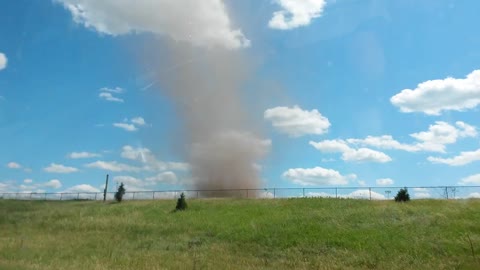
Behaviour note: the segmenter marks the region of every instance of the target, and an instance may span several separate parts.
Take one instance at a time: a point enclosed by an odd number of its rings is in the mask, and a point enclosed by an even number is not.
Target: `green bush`
[[[410,200],[410,196],[408,192],[407,188],[402,188],[404,189],[400,189],[394,199],[395,199],[396,202],[406,202]]]
[[[175,211],[182,211],[187,209],[187,204],[186,202],[184,193],[182,191],[180,198],[178,198]]]
[[[125,191],[124,184],[122,183],[121,182],[120,186],[119,186],[117,191],[114,196],[117,201],[117,202],[121,202],[125,193],[126,189]]]

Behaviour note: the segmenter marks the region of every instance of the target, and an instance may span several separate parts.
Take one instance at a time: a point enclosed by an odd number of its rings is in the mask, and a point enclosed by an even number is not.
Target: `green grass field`
[[[377,201],[334,199],[204,199],[200,200],[188,200],[189,208],[186,212],[172,212],[176,201],[128,201],[124,203],[29,201],[0,200],[0,269],[214,269],[480,269],[480,200],[418,200],[407,203],[396,203],[392,201]]]

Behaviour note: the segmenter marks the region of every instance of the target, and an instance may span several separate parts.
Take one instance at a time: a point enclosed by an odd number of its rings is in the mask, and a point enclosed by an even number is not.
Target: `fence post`
[[[445,191],[446,199],[448,200],[449,199],[448,196],[448,187],[445,187]]]
[[[62,200],[63,194],[64,193],[60,193],[60,200]]]
[[[276,197],[276,190],[277,189],[273,188],[273,192],[274,200]]]
[[[96,202],[97,198],[98,193],[95,193],[95,200]]]
[[[155,191],[153,191],[152,194],[152,198],[154,201],[155,197]]]
[[[305,188],[303,188],[303,198],[305,198]]]
[[[372,200],[371,191],[371,187],[369,187],[369,199]]]
[[[249,191],[250,190],[246,189],[246,198],[250,197],[249,196]]]
[[[338,188],[335,188],[335,190],[336,200],[338,197]]]

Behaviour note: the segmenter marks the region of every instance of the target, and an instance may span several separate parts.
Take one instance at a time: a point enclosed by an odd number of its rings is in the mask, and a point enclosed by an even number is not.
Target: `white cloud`
[[[439,152],[444,153],[447,144],[454,144],[459,138],[472,137],[477,137],[477,132],[476,127],[472,126],[460,121],[455,122],[456,127],[448,123],[440,121],[438,121],[434,124],[429,126],[428,131],[409,134],[412,138],[416,139],[416,142],[411,144],[404,144],[394,140],[392,136],[388,135],[378,136],[368,136],[364,139],[347,139],[347,143],[355,144],[366,145],[383,149],[391,149],[402,150],[410,152],[428,151],[429,152]]]
[[[136,118],[132,118],[131,121],[134,124],[138,126],[142,126],[146,125],[146,123],[144,119],[145,118],[139,117],[134,117]]]
[[[173,184],[177,184],[178,183],[178,179],[175,173],[168,171],[167,172],[163,172],[156,175],[155,176],[146,178],[146,180],[152,182],[156,184],[159,183]]]
[[[122,88],[118,87],[112,88],[104,87],[100,89],[100,91],[105,92],[115,93],[118,94],[125,92],[126,91]]]
[[[130,132],[137,131],[138,129],[135,125],[126,123],[114,123],[113,126],[119,128],[123,129]]]
[[[91,192],[100,192],[100,190],[90,185],[86,184],[81,184],[69,188],[62,192],[66,193]]]
[[[94,168],[101,169],[109,171],[118,172],[136,172],[144,170],[144,168],[137,167],[126,164],[115,162],[117,161],[95,161],[97,162],[90,163],[85,165],[85,167],[90,168]]]
[[[342,153],[342,159],[345,161],[368,162],[376,162],[383,163],[390,162],[392,159],[387,155],[385,153],[366,148],[354,149],[348,146],[346,142],[342,140],[325,140],[320,142],[315,142],[311,141],[308,143],[318,150],[328,153],[333,153],[337,152]]]
[[[77,172],[78,170],[77,168],[65,166],[61,164],[51,163],[49,166],[44,168],[44,171],[52,173],[70,173]]]
[[[123,99],[113,96],[113,94],[111,93],[105,92],[101,92],[100,94],[99,92],[99,97],[107,101],[123,103],[124,101]]]
[[[276,3],[281,6],[283,10],[273,12],[273,16],[269,22],[269,27],[271,28],[285,30],[296,28],[301,26],[305,26],[310,24],[312,20],[316,18],[321,16],[323,11],[326,4],[326,0],[275,0]]]
[[[59,187],[63,187],[62,186],[61,182],[57,179],[53,179],[43,184],[44,187],[50,187],[56,189],[61,188]]]
[[[310,134],[325,134],[330,126],[329,120],[323,116],[315,109],[311,111],[303,110],[297,106],[292,107],[294,108],[284,107],[278,107],[267,109],[264,113],[264,119],[271,121],[273,126],[281,132],[287,134],[292,137],[298,137]]]
[[[376,180],[376,184],[380,186],[385,186],[392,185],[394,184],[394,180],[389,178],[381,178],[383,179],[378,179]]]
[[[290,169],[283,173],[283,176],[293,182],[293,183],[305,186],[308,185],[344,185],[348,184],[349,179],[355,179],[357,175],[350,175],[346,176],[342,175],[337,171],[331,169],[327,169],[320,167],[315,167],[306,169],[302,168],[298,168]]]
[[[460,155],[456,156],[452,158],[447,158],[433,157],[431,156],[427,158],[430,162],[434,163],[438,163],[445,164],[452,166],[460,166],[468,164],[476,161],[480,161],[480,149],[479,149],[475,151],[469,151],[461,152]]]
[[[462,111],[474,108],[480,104],[480,70],[474,70],[464,79],[457,79],[449,77],[445,79],[435,80],[431,80],[418,84],[417,88],[413,89],[405,89],[391,98],[391,103],[399,108],[403,112],[422,112],[431,115],[439,115],[443,111],[451,110]]]
[[[19,169],[23,167],[18,163],[14,162],[9,162],[6,166],[11,169]]]
[[[325,141],[316,142],[310,141],[309,144],[311,145],[318,150],[319,150],[326,153],[341,153],[346,152],[351,150],[351,149],[344,140],[323,140]]]
[[[113,179],[114,181],[119,183],[123,183],[127,186],[131,186],[140,187],[147,185],[142,180],[131,176],[115,176]]]
[[[99,154],[87,152],[73,152],[69,154],[68,153],[68,157],[72,159],[82,159],[87,158],[100,157],[101,155]]]
[[[135,148],[129,145],[127,145],[122,147],[121,157],[132,160],[135,160],[145,164],[146,168],[152,170],[163,170],[167,169],[167,165],[163,162],[156,159],[156,158],[151,151],[147,148]]]
[[[349,151],[343,153],[342,155],[342,159],[346,161],[368,162],[373,162],[384,163],[392,161],[391,157],[382,152],[381,152],[366,148],[360,148],[358,149],[352,149]]]
[[[475,174],[462,179],[461,180],[458,184],[463,185],[480,185],[480,174]]]
[[[23,182],[28,184],[33,182],[33,180],[31,179],[24,179]]]
[[[0,52],[0,70],[2,70],[6,68],[7,67],[8,59],[5,54]]]
[[[422,199],[431,198],[431,194],[427,192],[415,192],[414,195],[415,198]]]
[[[182,162],[168,162],[166,163],[167,169],[171,170],[182,171],[187,171],[191,169],[191,168],[190,164]]]
[[[480,192],[472,192],[474,193],[470,193],[467,197],[468,198],[480,198]]]
[[[239,29],[233,29],[231,20],[228,16],[226,6],[222,0],[159,0],[155,1],[149,0],[137,0],[133,2],[125,0],[54,0],[63,4],[71,13],[75,22],[104,34],[117,35],[139,32],[149,32],[160,35],[165,35],[177,41],[186,41],[196,46],[209,47],[222,47],[230,49],[249,47],[250,43]]]
[[[130,120],[126,118],[123,123],[114,123],[113,126],[124,129],[124,130],[132,132],[135,131],[137,131],[139,127],[144,126],[148,125],[147,124],[143,117],[135,117],[131,119]],[[129,122],[131,123],[126,123]]]
[[[393,139],[394,138],[390,135],[384,135],[380,136],[368,136],[364,139],[347,139],[347,143],[348,142],[352,144],[358,144],[371,146],[383,149],[394,149],[407,151],[411,152],[415,152],[420,150],[420,148],[413,145],[403,144]]]
[[[385,196],[379,193],[367,189],[363,189],[361,190],[357,190],[346,195],[340,196],[344,198],[363,199],[369,199],[371,198],[373,200],[384,200],[385,198]]]

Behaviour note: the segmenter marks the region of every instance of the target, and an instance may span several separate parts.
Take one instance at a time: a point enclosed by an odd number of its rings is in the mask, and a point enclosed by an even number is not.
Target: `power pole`
[[[104,195],[103,202],[107,201],[106,200],[106,198],[108,186],[109,175],[107,173],[106,177],[106,181],[104,191]]]

